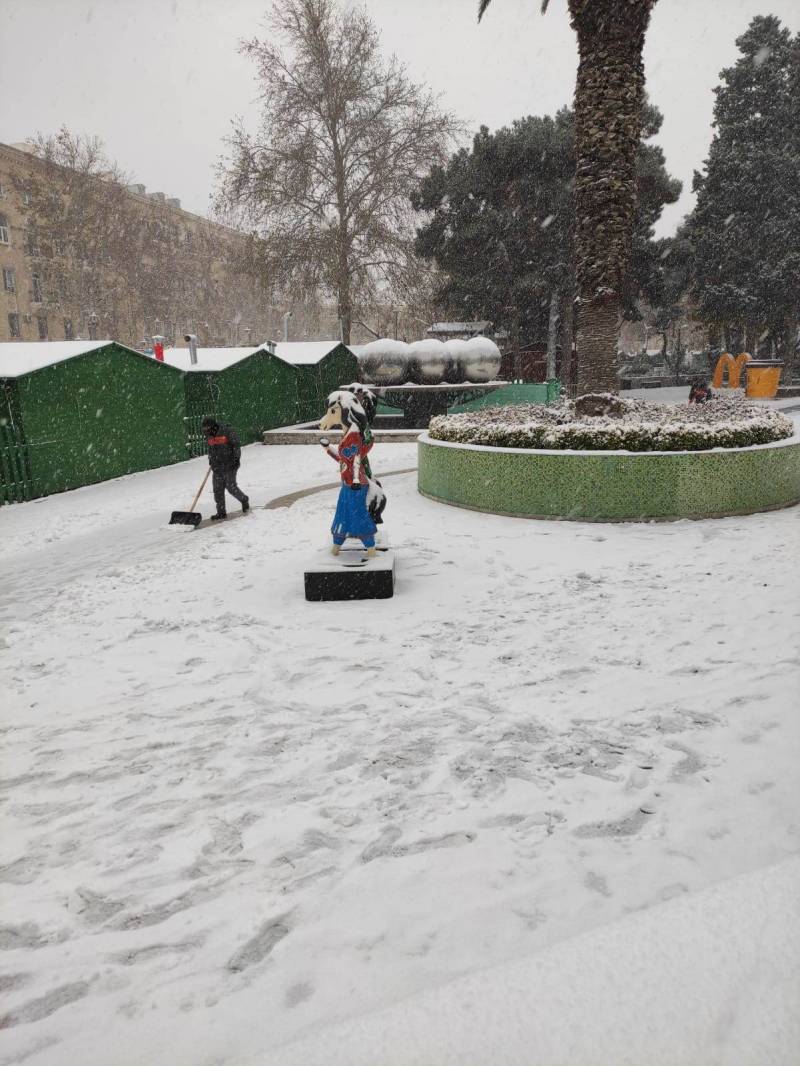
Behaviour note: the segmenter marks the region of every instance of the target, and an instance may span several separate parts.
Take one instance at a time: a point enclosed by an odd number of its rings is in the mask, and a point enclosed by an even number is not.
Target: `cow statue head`
[[[369,423],[364,409],[358,401],[353,393],[347,390],[338,390],[329,395],[326,413],[320,421],[319,426],[320,430],[329,430],[341,428],[346,432],[351,426],[355,426],[362,434]]]

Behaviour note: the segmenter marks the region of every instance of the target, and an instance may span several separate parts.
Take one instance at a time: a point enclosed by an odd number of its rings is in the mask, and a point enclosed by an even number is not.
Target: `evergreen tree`
[[[687,319],[687,298],[691,286],[692,270],[692,250],[685,226],[681,226],[675,236],[651,243],[648,253],[648,259],[652,265],[647,277],[647,284],[643,291],[643,317],[648,326],[662,336],[662,361],[673,372],[675,385],[679,384],[687,353],[682,331]]]
[[[688,224],[694,259],[694,281],[701,318],[724,331],[727,348],[754,350],[760,338],[769,342],[770,351],[785,358],[793,357],[800,302],[800,35],[794,39],[775,16],[758,16],[736,42],[741,54],[735,65],[722,71],[716,94],[714,125],[716,129],[704,171],[693,176],[697,202]]]
[[[457,151],[446,167],[434,167],[412,198],[412,206],[431,215],[418,230],[416,253],[424,258],[435,260],[445,279],[439,298],[454,314],[465,319],[486,318],[528,339],[540,336],[545,328],[551,291],[571,282],[571,238],[572,216],[570,186],[574,170],[572,120],[565,109],[554,118],[527,117],[493,133],[483,126],[475,137],[471,148]]]
[[[486,318],[510,331],[513,343],[541,341],[549,334],[552,343],[554,312],[564,323],[571,323],[576,284],[576,267],[573,237],[575,218],[573,190],[575,172],[574,119],[570,109],[563,109],[554,117],[527,117],[493,133],[484,127],[476,136],[471,149],[460,149],[445,167],[434,167],[412,198],[413,207],[430,215],[417,232],[416,251],[421,257],[435,260],[445,279],[440,298],[453,314],[468,319]],[[660,298],[663,246],[652,240],[652,228],[665,204],[677,200],[681,184],[668,175],[660,147],[642,142],[636,159],[637,205],[630,272],[623,289],[628,316],[636,316],[636,297]],[[656,107],[645,107],[645,138],[656,135],[663,119]]]

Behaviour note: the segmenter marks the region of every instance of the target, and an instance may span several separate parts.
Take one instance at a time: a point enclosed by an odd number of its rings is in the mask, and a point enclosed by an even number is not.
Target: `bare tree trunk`
[[[517,380],[520,376],[521,372],[520,359],[520,339],[519,314],[515,311],[512,318],[509,338],[512,355],[512,379]]]
[[[577,395],[593,392],[617,392],[619,386],[617,372],[617,343],[622,315],[621,297],[610,297],[603,300],[596,300],[588,304],[581,302],[578,307],[577,324],[577,348],[578,354],[577,377]]]
[[[556,378],[556,365],[558,334],[560,316],[559,312],[560,304],[560,293],[555,288],[551,294],[549,310],[547,355],[546,368],[546,380],[552,380]]]
[[[755,355],[755,348],[756,330],[753,324],[749,321],[747,321],[744,326],[742,345],[743,345],[743,350],[754,355]]]
[[[575,317],[574,294],[570,288],[563,294],[561,310],[560,349],[559,377],[562,384],[562,388],[567,395],[573,395],[575,383],[571,377],[572,357],[575,327]]]
[[[341,328],[341,339],[343,344],[349,345],[351,337],[352,313],[350,279],[346,254],[340,257],[340,271],[338,291],[337,311]]]
[[[794,316],[788,315],[783,319],[782,328],[777,336],[776,353],[777,357],[783,360],[786,365],[786,377],[793,376],[800,366],[800,352],[796,348],[798,333],[798,319]]]

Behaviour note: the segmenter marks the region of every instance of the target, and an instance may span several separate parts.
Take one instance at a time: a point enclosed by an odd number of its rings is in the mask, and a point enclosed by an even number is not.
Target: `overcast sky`
[[[267,3],[260,0],[4,0],[0,4],[2,142],[13,143],[66,124],[74,131],[101,136],[109,152],[135,180],[180,199],[187,209],[205,214],[215,179],[214,170],[233,116],[240,113],[255,127],[257,115],[252,65],[236,51],[239,38],[261,34]],[[480,27],[476,21],[476,0],[366,0],[367,8],[381,32],[385,51],[398,54],[416,80],[430,83],[448,108],[474,128],[484,124],[493,129],[528,114],[550,114],[571,101],[577,63],[576,46],[566,13],[566,0],[552,0],[546,16],[539,13],[540,0],[494,0]],[[735,41],[755,14],[776,14],[792,32],[800,31],[800,2],[791,0],[659,0],[652,18],[645,54],[648,93],[666,117],[658,139],[665,152],[669,171],[685,183],[681,201],[664,212],[658,235],[670,234],[691,205],[691,174],[704,162],[712,133],[713,90],[720,70],[736,59]]]

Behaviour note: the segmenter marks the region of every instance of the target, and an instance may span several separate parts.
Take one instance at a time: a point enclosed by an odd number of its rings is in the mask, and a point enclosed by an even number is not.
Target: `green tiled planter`
[[[800,437],[748,448],[691,452],[663,452],[641,453],[598,451],[591,452],[509,449],[435,441],[425,433],[419,438],[418,491],[435,500],[477,510],[512,516],[599,521],[705,518],[748,513],[788,506],[800,501]]]

